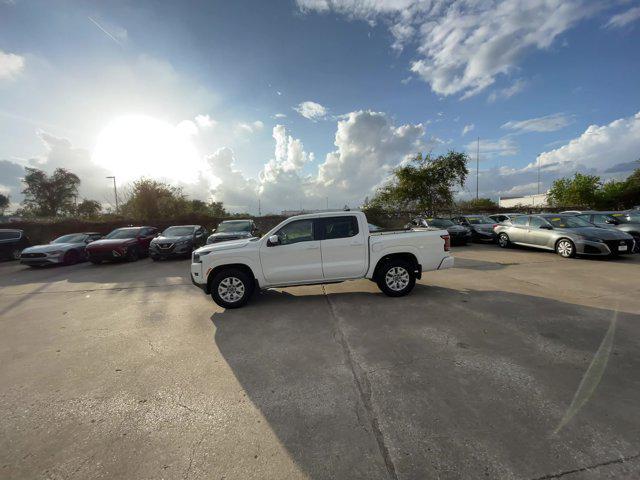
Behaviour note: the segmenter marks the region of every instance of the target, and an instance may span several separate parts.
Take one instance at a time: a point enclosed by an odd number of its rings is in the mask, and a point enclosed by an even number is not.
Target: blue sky
[[[318,208],[326,203],[356,205],[387,177],[389,170],[417,151],[468,150],[475,157],[474,141],[481,137],[481,194],[493,197],[535,192],[535,162],[543,165],[543,189],[556,177],[587,170],[607,177],[626,175],[640,156],[640,52],[640,2],[594,2],[545,0],[488,2],[444,2],[340,0],[163,2],[4,1],[0,3],[0,188],[19,202],[19,169],[29,164],[47,170],[63,166],[81,175],[83,196],[111,202],[104,175],[115,174],[123,186],[141,174],[178,183],[193,197],[221,199],[235,210],[256,210],[259,196],[266,209]],[[475,191],[474,182],[459,194],[464,197]]]

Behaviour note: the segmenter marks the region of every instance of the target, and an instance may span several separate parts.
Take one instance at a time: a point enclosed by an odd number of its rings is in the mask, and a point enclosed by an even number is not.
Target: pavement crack
[[[575,469],[568,470],[531,479],[532,480],[548,480],[557,479],[567,475],[593,470],[600,467],[623,463],[634,460],[640,458],[640,453],[625,457],[621,457],[591,465]]]
[[[207,434],[203,434],[199,441],[195,443],[192,447],[190,451],[189,459],[189,463],[187,468],[183,476],[183,479],[186,480],[189,478],[191,471],[195,455],[197,450],[203,442],[206,435]]]
[[[394,464],[373,406],[371,386],[366,372],[358,363],[355,357],[342,328],[340,317],[336,313],[335,308],[329,297],[324,286],[321,288],[328,304],[331,315],[334,321],[335,331],[334,337],[341,346],[349,368],[352,374],[356,388],[365,411],[387,471],[388,477],[393,480],[398,479]],[[357,415],[359,424],[362,424],[360,417]]]

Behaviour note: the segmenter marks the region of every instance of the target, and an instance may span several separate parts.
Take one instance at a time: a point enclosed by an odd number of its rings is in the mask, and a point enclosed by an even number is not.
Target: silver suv
[[[565,214],[546,214],[542,215],[527,215],[519,216],[510,221],[497,225],[495,229],[500,247],[506,248],[513,244],[526,246],[554,251],[562,257],[568,258],[581,255],[608,256],[622,254],[631,254],[634,248],[634,240],[632,236],[620,231],[601,228],[577,216]]]

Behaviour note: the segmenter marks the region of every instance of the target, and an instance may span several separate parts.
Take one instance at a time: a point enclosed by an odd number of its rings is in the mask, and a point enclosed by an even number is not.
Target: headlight
[[[599,243],[604,243],[604,240],[601,239],[596,237],[584,236],[583,239],[587,241]]]
[[[212,251],[205,251],[201,252],[194,252],[193,255],[193,263],[201,263],[201,257],[209,254]]]

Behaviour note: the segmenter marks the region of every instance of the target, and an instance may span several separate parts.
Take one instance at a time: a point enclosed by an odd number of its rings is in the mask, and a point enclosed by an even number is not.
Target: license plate
[[[627,251],[627,245],[620,245],[618,249],[620,250],[618,251]]]

